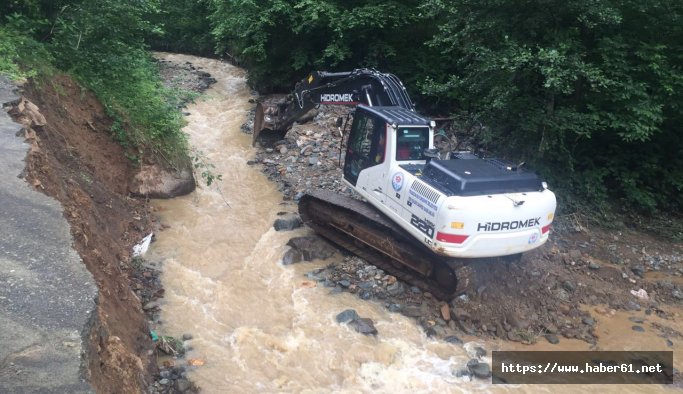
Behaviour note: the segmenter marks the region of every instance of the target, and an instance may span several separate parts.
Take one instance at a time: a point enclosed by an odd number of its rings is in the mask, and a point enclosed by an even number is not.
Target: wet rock
[[[474,356],[480,359],[483,357],[484,357],[487,355],[487,351],[483,348],[479,346],[477,346],[473,348],[473,352]]]
[[[625,306],[626,311],[627,310],[634,311],[640,311],[641,309],[641,305],[633,301],[628,301]]]
[[[394,297],[395,297],[399,296],[405,292],[405,286],[400,282],[394,282],[393,284],[389,285],[386,289],[388,294]]]
[[[632,267],[631,270],[637,276],[642,278],[644,274],[644,267],[640,265],[639,265]]]
[[[364,335],[377,335],[378,333],[377,329],[375,328],[372,320],[368,318],[355,318],[348,323],[349,326],[354,328],[358,332]]]
[[[305,261],[311,261],[317,259],[325,259],[331,257],[336,251],[333,247],[321,238],[317,236],[306,236],[302,237],[296,237],[289,240],[288,245],[301,252]]]
[[[601,268],[602,267],[598,264],[597,263],[591,262],[588,266],[589,269],[593,270],[597,270]]]
[[[673,291],[672,294],[673,297],[678,300],[683,300],[683,292],[681,292],[681,291],[677,289]]]
[[[183,393],[187,392],[192,386],[192,384],[187,380],[182,378],[175,381],[174,387],[178,392]]]
[[[130,191],[133,195],[142,197],[166,199],[188,194],[194,190],[196,186],[196,182],[192,171],[189,167],[178,170],[164,168],[156,163],[152,165],[142,165],[132,181],[130,187]]]
[[[164,385],[164,386],[169,384],[170,382],[170,380],[166,378],[162,378],[164,379],[159,380],[159,384]]]
[[[631,316],[633,317],[629,317],[629,319],[630,321],[638,324],[642,324],[644,323],[644,319],[642,318]]]
[[[338,283],[341,287],[346,288],[348,288],[351,284],[350,280],[344,279],[338,282]]]
[[[463,341],[459,338],[457,336],[452,335],[445,337],[444,340],[449,343],[460,345],[464,344],[463,343]]]
[[[406,306],[402,308],[400,312],[405,316],[410,317],[418,317],[422,316],[422,310],[419,306],[415,306],[411,305],[410,306]]]
[[[187,341],[193,339],[193,338],[192,334],[188,333],[184,333],[181,338],[182,338],[183,341]]]
[[[644,332],[645,330],[642,326],[634,325],[633,327],[632,325],[632,330],[638,332]]]
[[[303,261],[304,259],[303,253],[299,250],[293,248],[289,248],[285,253],[282,258],[282,264],[285,265],[289,265],[297,263]]]
[[[549,333],[550,334],[546,334],[545,337],[548,342],[552,344],[558,344],[560,341],[557,335]]]
[[[587,325],[592,327],[593,326],[594,326],[596,322],[595,321],[593,318],[588,317],[584,317],[583,319],[582,317],[582,322]]]
[[[276,219],[273,225],[276,231],[289,231],[300,227],[304,224],[298,214],[288,214]]]
[[[354,320],[359,318],[359,317],[356,311],[352,309],[348,309],[336,315],[336,321],[339,323],[346,323]]]
[[[456,377],[471,377],[472,375],[472,373],[466,368],[462,368],[452,371],[452,374]]]
[[[666,343],[667,347],[673,347],[673,343],[670,339],[666,339]]]
[[[491,377],[491,370],[489,364],[480,361],[476,359],[470,359],[467,364],[467,369],[476,377],[481,379],[485,379]]]

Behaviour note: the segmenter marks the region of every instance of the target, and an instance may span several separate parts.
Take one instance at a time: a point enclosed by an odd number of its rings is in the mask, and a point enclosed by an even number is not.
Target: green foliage
[[[620,204],[646,211],[683,206],[680,181],[683,177],[683,163],[681,131],[683,79],[680,66],[683,55],[683,3],[664,0],[646,2],[632,1],[609,2],[573,1],[518,1],[430,0],[423,7],[438,23],[440,32],[428,43],[453,61],[445,73],[432,73],[421,85],[426,94],[448,99],[452,104],[480,119],[492,129],[497,151],[523,158],[541,168],[565,194],[598,204],[609,197],[618,199]]]
[[[213,34],[217,44],[217,54],[229,56],[249,68],[249,79],[253,86],[263,91],[278,89],[291,89],[292,84],[312,69],[351,69],[365,66],[391,70],[397,74],[415,72],[427,48],[422,44],[434,29],[423,21],[416,8],[421,2],[416,0],[390,1],[302,0],[298,1],[284,0],[257,1],[251,0],[211,0]],[[406,48],[410,48],[410,53],[406,53]]]
[[[39,74],[51,74],[52,70],[50,66],[51,56],[42,44],[41,44],[25,34],[18,33],[15,26],[20,18],[15,16],[10,18],[6,26],[0,26],[0,74],[5,75],[12,80],[23,80],[27,78],[35,77]]]
[[[157,28],[147,35],[147,41],[153,49],[159,50],[194,54],[208,56],[213,54],[214,45],[211,33],[211,28],[208,20],[209,12],[207,0],[160,0],[158,13],[151,15],[151,20]]]
[[[31,1],[11,1],[0,7],[0,14],[7,20],[1,32],[3,38],[12,33],[13,39],[3,39],[0,45],[0,53],[11,52],[21,52],[22,57],[31,56],[32,50],[25,48],[17,50],[16,42],[32,42],[36,39],[42,40],[50,55],[42,59],[42,63],[54,63],[56,67],[73,75],[85,86],[95,92],[104,105],[109,115],[115,120],[112,129],[113,136],[129,149],[128,154],[135,162],[148,155],[165,160],[174,167],[181,166],[187,159],[187,145],[185,137],[181,130],[183,123],[180,112],[166,97],[178,96],[163,87],[154,61],[147,52],[144,37],[156,29],[150,18],[159,12],[159,0],[147,0],[132,2],[121,0],[68,0],[50,1],[35,0]],[[8,72],[16,74],[18,69],[9,66],[3,55],[0,66]],[[27,76],[36,75],[35,71],[27,71]]]
[[[202,151],[195,149],[192,150],[191,158],[193,167],[196,172],[200,172],[201,177],[205,182],[207,186],[211,186],[214,181],[222,181],[222,174],[217,174],[214,172],[215,166],[206,156]]]

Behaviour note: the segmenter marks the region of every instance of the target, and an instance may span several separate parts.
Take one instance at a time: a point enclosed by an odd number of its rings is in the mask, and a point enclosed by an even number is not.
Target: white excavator
[[[404,280],[446,300],[470,290],[474,284],[476,275],[471,262],[485,259],[489,265],[499,260],[490,258],[507,256],[512,260],[544,244],[548,239],[556,207],[556,196],[536,174],[501,160],[481,158],[467,152],[448,152],[449,160],[438,159],[442,155],[435,147],[435,122],[418,114],[403,85],[396,76],[370,69],[358,69],[350,72],[314,72],[297,84],[294,91],[286,97],[272,97],[257,104],[253,138],[254,143],[280,139],[297,119],[317,105],[344,105],[354,107],[353,122],[345,140],[346,151],[343,166],[343,181],[361,197],[363,201],[326,190],[312,190],[299,200],[299,211],[304,222],[325,238]]]

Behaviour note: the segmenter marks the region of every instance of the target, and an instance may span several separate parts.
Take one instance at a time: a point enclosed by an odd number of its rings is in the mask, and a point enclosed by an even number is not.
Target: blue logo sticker
[[[532,244],[537,242],[539,238],[538,233],[533,233],[530,237],[528,241],[529,244]]]
[[[395,191],[399,192],[402,188],[404,180],[404,176],[402,172],[396,172],[392,177],[392,186]]]

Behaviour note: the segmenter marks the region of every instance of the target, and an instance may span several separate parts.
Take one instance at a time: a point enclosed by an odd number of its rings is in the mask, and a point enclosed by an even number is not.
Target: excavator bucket
[[[282,109],[285,104],[285,96],[270,96],[258,102],[256,107],[252,140],[252,146],[255,146],[257,141],[263,145],[269,145],[283,138],[289,128],[281,126]]]

